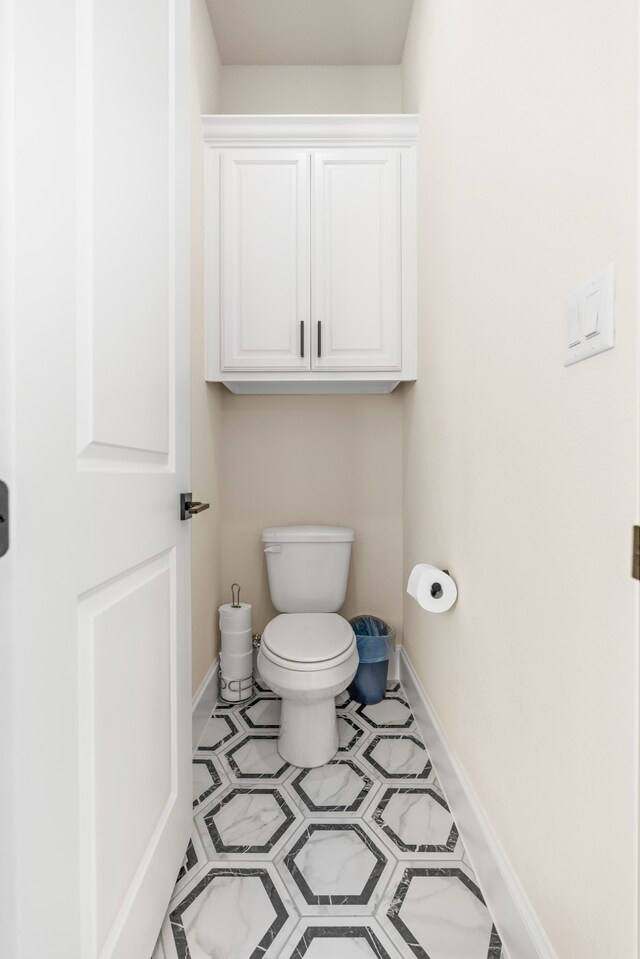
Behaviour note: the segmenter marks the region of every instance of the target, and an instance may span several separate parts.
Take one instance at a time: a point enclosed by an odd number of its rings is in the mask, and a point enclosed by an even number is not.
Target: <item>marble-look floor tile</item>
[[[362,810],[374,785],[370,777],[354,759],[340,756],[324,766],[300,770],[284,784],[289,793],[307,816],[355,816]]]
[[[221,715],[217,712],[214,712],[208,721],[198,746],[198,750],[202,752],[214,752],[225,743],[237,736],[240,731],[239,727],[229,713],[225,713]]]
[[[435,785],[413,785],[383,787],[377,795],[375,804],[369,806],[366,817],[376,834],[380,834],[396,857],[409,859],[422,857],[436,859],[462,859],[464,850],[456,825],[445,800]]]
[[[423,743],[416,733],[407,734],[377,734],[367,741],[366,745],[357,751],[358,758],[366,763],[377,777],[386,780],[414,780],[427,781],[434,777],[430,759]]]
[[[273,697],[261,697],[256,698],[249,704],[240,708],[239,713],[247,729],[252,730],[280,730],[281,700]]]
[[[357,747],[363,746],[368,735],[369,735],[352,715],[347,715],[339,711],[337,715],[337,720],[339,739],[339,745],[338,750],[339,754],[344,755],[353,753]]]
[[[329,917],[317,918],[309,917],[301,921],[284,947],[281,959],[402,959],[401,955],[375,920],[367,917]]]
[[[228,784],[228,778],[218,765],[218,760],[205,753],[201,755],[198,751],[192,762],[193,796],[193,809],[197,808],[204,802],[223,790]]]
[[[253,699],[256,691],[255,681],[252,688],[241,702],[233,701],[227,701],[219,698],[215,708],[215,713],[232,712],[236,711],[240,706],[245,705]]]
[[[348,692],[346,690],[336,696],[335,701],[337,710],[346,711],[350,710],[354,704],[354,700],[352,700]]]
[[[197,814],[196,824],[209,860],[238,860],[242,857],[272,859],[286,839],[288,833],[300,818],[283,793],[280,786],[235,786]]]
[[[402,863],[394,873],[377,914],[378,919],[400,949],[409,949],[412,956],[422,959],[502,959],[502,949],[499,937],[471,870],[461,862],[422,862]]]
[[[163,927],[162,940],[166,959],[274,959],[280,956],[282,947],[298,920],[295,908],[274,869],[266,863],[211,864],[173,901]]]
[[[256,669],[254,669],[254,689],[256,693],[261,696],[266,696],[278,698],[274,692],[266,684]]]
[[[359,705],[355,707],[354,715],[360,718],[363,724],[375,729],[410,729],[415,728],[414,717],[406,700],[401,696],[395,693],[388,694],[381,702],[373,705]]]
[[[308,822],[291,839],[288,850],[278,856],[275,863],[302,915],[372,915],[380,898],[395,861],[376,842],[373,836],[362,822],[325,821]]]
[[[184,859],[181,867],[177,876],[173,894],[174,897],[205,867],[208,861],[207,854],[194,821],[194,826],[187,847]]]
[[[232,781],[255,780],[262,780],[279,781],[293,769],[280,755],[278,751],[278,736],[274,734],[267,735],[249,734],[224,753],[224,759],[228,775]]]
[[[338,699],[339,752],[331,763],[317,769],[296,769],[281,758],[277,749],[280,701],[257,676],[254,695],[242,703],[217,703],[194,759],[194,828],[153,959],[502,959],[506,959],[474,878],[474,874],[418,730],[406,724],[411,714],[399,682],[390,680],[383,703],[364,707],[344,693]]]

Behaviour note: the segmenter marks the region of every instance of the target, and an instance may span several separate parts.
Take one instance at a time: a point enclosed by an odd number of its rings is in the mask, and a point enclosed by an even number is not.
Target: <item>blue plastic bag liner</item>
[[[393,631],[389,625],[379,618],[371,615],[360,615],[351,619],[349,622],[353,630],[356,635],[371,636],[389,636]]]
[[[390,660],[391,648],[395,637],[394,630],[386,623],[377,617],[368,615],[363,615],[352,618],[349,622],[355,634],[359,656],[361,663],[375,663]]]
[[[367,705],[373,705],[383,700],[385,696],[388,671],[388,663],[395,640],[394,630],[382,620],[374,616],[362,615],[349,620],[355,635],[360,662],[355,676],[348,690],[349,695],[357,702]]]
[[[369,636],[356,634],[356,640],[360,663],[376,663],[390,660],[389,659],[388,643],[385,637]]]

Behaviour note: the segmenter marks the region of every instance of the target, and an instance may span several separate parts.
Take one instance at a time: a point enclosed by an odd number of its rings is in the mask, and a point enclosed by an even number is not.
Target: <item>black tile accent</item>
[[[252,740],[256,741],[267,740],[278,741],[278,736],[271,735],[263,736],[251,734],[244,738],[225,754],[226,758],[238,779],[262,779],[271,780],[279,778],[290,766],[285,760],[282,760],[282,765],[275,772],[271,773],[243,772],[238,766],[233,756]]]
[[[221,785],[221,779],[214,764],[212,759],[208,758],[200,758],[197,756],[193,760],[193,765],[202,765],[206,766],[213,780],[212,785],[208,788],[199,796],[193,800],[193,808],[199,805]]]
[[[251,953],[246,959],[260,959],[271,944],[288,919],[288,913],[274,886],[267,870],[258,868],[235,868],[213,867],[171,913],[169,918],[176,948],[178,959],[191,959],[191,953],[188,946],[186,934],[182,921],[182,915],[187,909],[215,879],[228,876],[247,877],[258,877],[262,883],[275,913],[274,921]]]
[[[357,823],[335,822],[337,823],[311,823],[303,833],[283,861],[308,905],[367,905],[387,863],[387,858]],[[296,857],[314,833],[320,831],[338,832],[343,831],[354,832],[373,855],[376,861],[373,869],[360,893],[335,895],[318,895],[314,894],[295,861]]]
[[[338,752],[346,752],[352,750],[356,744],[365,734],[363,729],[351,718],[349,716],[338,713],[338,719],[342,722],[347,724],[352,727],[354,731],[348,743],[343,746],[339,746]]]
[[[371,727],[375,729],[408,729],[414,724],[414,718],[408,703],[403,697],[396,695],[386,695],[384,701],[397,701],[407,708],[408,714],[404,722],[377,723],[364,711],[371,707],[367,705],[359,705],[355,711],[360,718]]]
[[[204,823],[212,840],[214,847],[218,853],[249,854],[260,854],[269,852],[295,820],[293,813],[280,792],[277,788],[260,788],[236,787],[229,793],[207,813],[204,819]],[[270,795],[280,808],[283,819],[266,844],[261,845],[225,845],[217,827],[215,820],[216,815],[237,796],[246,794],[255,795]]]
[[[302,800],[304,804],[311,812],[321,814],[333,812],[357,812],[372,787],[373,782],[353,760],[344,758],[329,761],[328,766],[345,765],[351,768],[362,780],[362,788],[352,802],[348,805],[315,805],[304,789],[304,780],[312,770],[304,769],[290,782],[292,787]]]
[[[388,918],[414,954],[419,959],[437,959],[437,957],[431,957],[417,941],[409,929],[399,916],[400,911],[412,880],[417,877],[441,876],[458,878],[486,908],[486,904],[479,888],[461,869],[453,867],[449,868],[409,867],[404,872],[403,877],[396,890],[392,901],[387,913]],[[502,944],[494,924],[491,929],[489,945],[486,959],[501,959],[502,953]]]
[[[327,939],[363,939],[369,946],[372,956],[376,959],[390,959],[389,955],[382,945],[373,931],[367,925],[357,926],[336,926],[309,926],[304,932],[294,950],[286,959],[302,959],[307,952],[313,940],[318,938]]]
[[[226,722],[230,731],[213,746],[206,746],[200,745],[197,750],[200,752],[217,752],[220,747],[239,733],[239,729],[232,720],[229,715],[223,714],[219,714],[216,707],[216,711],[213,712],[210,718],[213,719],[220,719]]]
[[[258,696],[252,700],[249,704],[243,705],[239,712],[249,727],[256,730],[271,729],[280,729],[280,723],[262,723],[256,722],[248,715],[249,711],[257,704],[264,701],[271,702],[279,701],[275,696]]]
[[[176,884],[187,875],[187,874],[197,863],[197,855],[191,839],[190,838],[187,848],[184,861],[176,879]]]
[[[254,672],[254,687],[259,694],[265,695],[268,697],[275,698],[279,699],[271,689],[264,684],[264,682],[257,678],[257,676]]]
[[[412,780],[427,779],[432,769],[432,765],[425,748],[424,744],[415,735],[403,734],[398,735],[386,734],[379,734],[374,737],[364,750],[363,754],[367,759],[373,768],[377,770],[384,779],[401,780]],[[410,740],[424,752],[426,758],[425,765],[420,772],[414,773],[407,773],[395,772],[387,770],[379,764],[376,760],[372,758],[372,754],[379,743],[383,740]]]
[[[406,844],[383,818],[383,814],[385,809],[394,795],[428,795],[448,812],[451,812],[446,802],[434,789],[427,787],[388,787],[373,813],[372,818],[400,850],[407,852],[425,852],[442,853],[453,852],[460,836],[454,822],[445,844]]]
[[[355,700],[353,700],[347,691],[342,692],[344,693],[339,694],[339,697],[336,697],[336,709],[339,711],[343,710],[347,710]],[[344,701],[342,701],[338,704],[337,699],[344,697]]]

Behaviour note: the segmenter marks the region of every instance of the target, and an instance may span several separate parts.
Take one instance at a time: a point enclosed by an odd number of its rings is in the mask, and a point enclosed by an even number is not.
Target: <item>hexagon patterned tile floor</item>
[[[346,815],[357,813],[363,808],[373,786],[373,782],[365,772],[353,759],[340,757],[321,767],[300,771],[290,782],[289,786],[295,801],[309,813],[322,816],[335,813]]]
[[[194,827],[153,959],[507,959],[400,683],[392,682],[382,703],[364,707],[343,694],[337,700],[340,746],[336,757],[323,768],[295,769],[279,757],[277,742],[280,702],[273,693],[257,685],[257,695],[248,703],[216,705],[193,761]]]

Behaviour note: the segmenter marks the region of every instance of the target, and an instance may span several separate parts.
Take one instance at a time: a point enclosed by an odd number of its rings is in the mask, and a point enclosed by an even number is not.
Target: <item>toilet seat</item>
[[[329,668],[340,664],[350,657],[356,644],[352,628],[344,618],[335,613],[285,613],[279,615],[269,622],[264,631],[262,638],[262,650],[269,660],[285,668],[299,670],[313,670]]]

